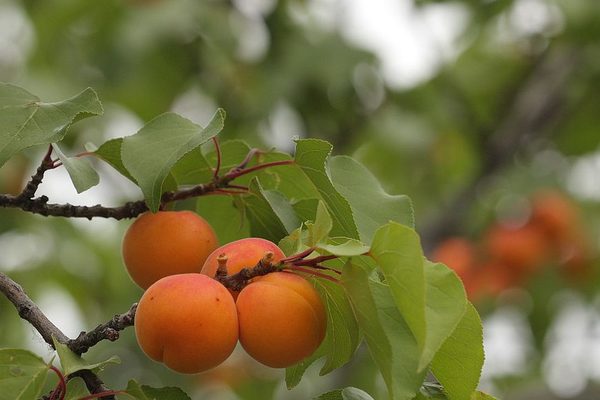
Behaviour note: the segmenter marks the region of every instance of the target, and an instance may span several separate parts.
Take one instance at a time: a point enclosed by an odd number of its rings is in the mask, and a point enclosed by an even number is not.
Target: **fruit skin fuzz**
[[[148,288],[139,302],[135,319],[135,332],[138,343],[145,354],[155,361],[162,362],[168,367],[178,372],[189,374],[203,372],[220,364],[228,358],[237,344],[239,331],[237,309],[232,297],[226,288],[218,281],[198,273],[191,273],[168,276],[159,280]]]
[[[274,272],[255,279],[241,291],[236,301],[240,330],[240,343],[249,355],[264,365],[275,368],[284,368],[294,365],[310,355],[318,348],[325,336],[327,320],[325,311],[322,301],[314,287],[305,279],[293,273],[285,272]]]
[[[201,217],[192,211],[160,211],[156,213],[146,212],[134,221],[125,234],[122,245],[123,259],[128,272],[134,282],[145,290],[155,282],[162,278],[170,275],[186,273],[199,273],[208,255],[219,246],[217,237],[212,227]]]

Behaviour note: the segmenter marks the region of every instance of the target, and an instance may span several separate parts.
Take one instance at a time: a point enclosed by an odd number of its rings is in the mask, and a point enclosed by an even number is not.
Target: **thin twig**
[[[22,201],[28,200],[34,197],[35,193],[37,190],[43,179],[44,173],[48,170],[53,168],[53,162],[51,156],[53,149],[50,144],[45,155],[37,169],[34,175],[32,175],[29,181],[25,187],[22,191],[16,198]]]
[[[119,332],[130,326],[134,325],[135,314],[137,307],[137,303],[134,303],[126,313],[116,315],[108,322],[99,325],[91,331],[80,333],[77,338],[70,340],[67,344],[71,350],[78,354],[84,353],[101,341],[103,340],[116,341],[119,337]]]
[[[219,176],[221,165],[221,158],[222,160],[221,150],[219,144],[218,138],[216,136],[212,138],[212,140],[214,145],[217,158],[217,163],[213,173],[213,177],[215,181],[217,181]]]
[[[29,322],[43,338],[45,342],[54,348],[53,337],[61,343],[68,344],[70,339],[57,327],[52,323],[26,293],[21,286],[6,275],[0,272],[0,290],[10,302],[14,305],[18,312],[20,317]],[[108,390],[98,376],[93,372],[89,370],[81,370],[71,375],[81,377],[84,381],[90,393],[97,393],[104,392]],[[114,396],[106,398],[114,400]]]

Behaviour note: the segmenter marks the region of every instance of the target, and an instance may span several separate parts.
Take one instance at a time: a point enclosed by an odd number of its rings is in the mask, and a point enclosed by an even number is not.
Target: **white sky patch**
[[[599,151],[588,156],[580,157],[573,165],[565,180],[567,184],[569,191],[579,198],[589,200],[600,201],[600,151]]]
[[[13,69],[20,68],[25,62],[35,42],[35,37],[33,27],[30,21],[20,6],[15,3],[10,1],[0,4],[0,73],[2,69]]]
[[[305,132],[305,128],[301,117],[296,110],[291,107],[285,102],[279,102],[269,117],[266,123],[262,124],[260,132],[260,136],[265,142],[281,151],[293,151],[294,145],[293,139],[303,136],[303,132]]]
[[[529,359],[533,351],[531,330],[521,310],[509,307],[501,307],[483,320],[484,332],[484,345],[486,358],[482,373],[482,379],[484,380],[501,376],[514,376],[524,372],[529,366]]]
[[[403,89],[410,88],[431,78],[445,62],[454,58],[459,52],[457,41],[468,21],[468,10],[457,4],[438,4],[416,9],[410,0],[374,0],[367,2],[363,1],[339,0],[344,4],[342,16],[338,19],[342,34],[351,42],[359,46],[372,51],[377,55],[381,62],[382,73],[387,84],[394,89]]]

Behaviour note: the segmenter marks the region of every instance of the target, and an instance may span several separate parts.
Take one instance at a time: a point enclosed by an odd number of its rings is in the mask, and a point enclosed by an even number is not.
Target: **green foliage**
[[[465,291],[460,280],[454,271],[442,264],[436,264],[427,262],[424,269],[426,282],[426,318],[427,328],[426,347],[422,356],[421,363],[425,359],[425,364],[429,364],[442,345],[454,330],[464,314],[467,303]],[[478,348],[482,350],[482,344],[475,341],[471,342],[474,348]]]
[[[146,385],[141,385],[134,380],[130,380],[125,391],[125,395],[122,397],[128,398],[132,398],[136,400],[191,400],[189,396],[179,388],[175,387],[154,388]]]
[[[40,396],[46,380],[49,367],[41,358],[28,351],[19,349],[0,349],[0,400],[27,400],[36,399]]]
[[[177,161],[187,153],[214,137],[223,127],[225,115],[224,110],[218,110],[209,124],[204,128],[174,113],[167,113],[157,117],[151,121],[135,134],[124,138],[121,148],[121,157],[123,164],[136,181],[143,193],[149,208],[154,212],[158,210],[164,181]]]
[[[297,386],[309,366],[319,359],[325,359],[319,374],[325,375],[347,364],[353,357],[363,337],[372,358],[384,379],[390,399],[409,400],[418,397],[429,367],[442,384],[449,400],[460,400],[468,397],[476,389],[483,360],[481,322],[471,305],[467,303],[463,286],[457,276],[444,265],[430,263],[424,257],[419,237],[415,231],[412,204],[406,195],[388,195],[371,172],[356,160],[345,156],[329,157],[333,146],[322,140],[298,140],[294,158],[287,154],[272,152],[257,152],[241,141],[224,142],[217,147],[207,142],[223,129],[224,112],[219,109],[205,129],[174,113],[164,114],[152,120],[134,135],[107,141],[92,153],[111,165],[140,188],[150,209],[157,211],[163,192],[198,184],[214,184],[215,166],[220,162],[219,178],[231,171],[235,191],[227,196],[202,196],[187,204],[193,207],[212,224],[222,244],[249,235],[261,237],[280,243],[286,254],[291,255],[310,248],[315,250],[308,258],[326,256],[317,269],[299,268],[299,273],[312,275],[311,280],[320,293],[326,308],[328,324],[324,341],[314,354],[286,371],[287,388]],[[97,175],[90,164],[78,158],[67,158],[55,143],[54,148],[70,175],[79,193],[97,182]],[[116,357],[97,363],[89,363],[62,344],[54,341],[65,375],[84,369],[100,370],[108,363],[119,362]],[[125,395],[137,399],[188,399],[178,388],[155,389],[130,381]],[[324,398],[357,399],[370,397],[357,389],[349,388],[326,394]],[[33,371],[25,384],[38,386],[43,364],[38,364],[39,371]],[[245,168],[256,167],[283,160],[286,164],[255,169],[236,177]],[[84,389],[74,383],[73,392],[78,393]],[[56,124],[61,120],[57,117],[47,123]]]
[[[378,366],[388,389],[389,398],[396,400],[411,399],[415,396],[421,385],[425,375],[424,371],[418,372],[420,352],[417,342],[403,316],[396,305],[392,294],[393,289],[387,285],[369,277],[371,271],[363,265],[350,263],[344,268],[343,281],[353,306],[360,327],[363,333],[371,355]]]
[[[358,239],[358,233],[350,206],[347,200],[336,190],[327,174],[326,167],[326,162],[327,158],[331,152],[332,146],[327,142],[316,140],[301,140],[297,142],[295,157],[296,162],[315,186],[319,192],[333,219],[333,229],[332,234],[338,236],[343,236]]]
[[[391,220],[399,222],[410,227],[414,227],[414,217],[410,199],[404,195],[393,196],[386,193],[372,173],[365,167],[357,161],[347,156],[337,156],[331,158],[328,163],[331,179],[337,191],[350,203],[361,238],[364,242],[370,242],[379,227]]]
[[[314,399],[316,400],[373,400],[373,398],[365,392],[359,389],[352,387],[347,387],[347,388],[335,390],[330,392],[325,393]]]
[[[468,303],[465,311],[460,321],[450,336],[446,340],[432,361],[431,370],[443,386],[450,400],[466,399],[476,388],[479,381],[484,359],[482,326],[477,312],[472,304]]]
[[[64,155],[57,144],[52,144],[53,149],[66,169],[78,193],[80,193],[98,184],[100,177],[87,160],[76,157],[68,157]]]
[[[427,333],[425,307],[426,296],[425,279],[423,264],[423,255],[418,235],[411,229],[397,223],[390,223],[378,229],[374,237],[371,249],[371,254],[381,269],[392,291],[393,298],[403,318],[416,339],[420,357],[430,352],[426,342]],[[425,358],[420,358],[418,370],[423,370]]]
[[[106,360],[95,363],[89,363],[80,356],[70,350],[68,346],[53,338],[55,348],[65,375],[69,375],[80,370],[101,370],[108,364],[120,364],[120,358],[113,356]]]
[[[274,207],[279,206],[276,212],[271,202],[268,201],[258,181],[253,180],[249,186],[250,194],[243,199],[245,210],[250,223],[250,233],[254,236],[261,237],[276,242],[289,233],[282,219],[286,221],[295,218],[291,206],[284,207],[280,201]]]
[[[74,377],[69,379],[67,383],[66,393],[65,400],[78,400],[90,394],[82,378],[78,377]]]
[[[81,119],[95,115],[101,115],[103,111],[101,104],[94,90],[88,89],[69,99],[60,102],[50,103],[44,103],[37,97],[23,89],[10,84],[0,83],[0,168],[12,156],[29,147],[36,145],[54,143],[61,141],[71,124]]]

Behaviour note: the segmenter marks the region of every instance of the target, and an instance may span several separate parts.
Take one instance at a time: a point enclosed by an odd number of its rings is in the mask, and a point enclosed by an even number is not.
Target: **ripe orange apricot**
[[[326,314],[322,301],[313,286],[302,277],[288,272],[274,272],[258,278],[244,288],[239,294],[236,304],[238,311],[240,343],[249,355],[263,364],[275,368],[282,368],[296,364],[313,353],[324,339],[326,328]]]
[[[571,238],[579,226],[579,222],[577,210],[574,204],[564,195],[556,191],[545,190],[547,191],[541,191],[535,194],[532,200],[532,209],[531,222],[542,229],[549,239],[559,244]]]
[[[494,225],[487,233],[485,239],[485,243],[487,251],[491,259],[526,275],[535,270],[546,260],[550,252],[549,246],[543,232],[536,226],[528,224],[524,226],[514,229],[501,225]]]
[[[472,242],[464,238],[458,237],[451,237],[440,243],[434,250],[432,254],[432,261],[443,263],[455,271],[458,276],[464,281],[473,269],[476,262],[476,250]]]
[[[162,211],[155,213],[147,212],[140,216],[129,228],[124,237],[122,245],[122,251],[124,262],[131,277],[139,286],[145,289],[155,282],[164,277],[170,275],[195,272],[199,273],[207,257],[218,245],[216,234],[208,222],[198,215],[190,211]]]
[[[238,340],[238,321],[235,303],[225,287],[217,281],[199,273],[191,273],[168,276],[159,280],[148,288],[139,302],[135,318],[135,332],[140,348],[152,359],[163,363],[168,367],[180,373],[198,373],[219,365],[232,353]]]
[[[273,252],[272,262],[275,263],[286,257],[281,249],[274,243],[265,239],[259,238],[244,238],[224,245],[213,251],[207,258],[202,268],[201,273],[214,278],[218,267],[218,257],[224,254],[227,258],[227,269],[228,275],[232,275],[247,267],[253,267],[264,257],[266,252]],[[231,291],[232,295],[236,298],[238,293]]]

